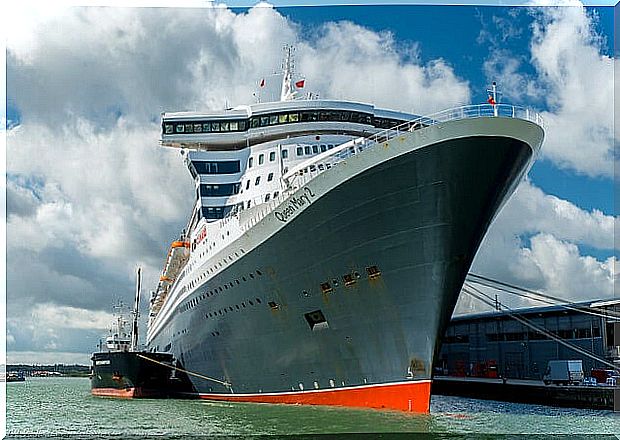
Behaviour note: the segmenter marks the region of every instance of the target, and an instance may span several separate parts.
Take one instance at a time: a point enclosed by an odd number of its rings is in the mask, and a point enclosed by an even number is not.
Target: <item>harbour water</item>
[[[426,438],[453,438],[452,433],[470,437],[474,434],[583,434],[598,438],[618,438],[612,434],[620,434],[620,415],[609,411],[582,410],[438,396],[432,396],[431,415],[416,415],[385,411],[282,405],[217,403],[195,400],[121,400],[90,396],[90,382],[83,378],[28,378],[27,382],[7,384],[7,436],[11,438],[79,435],[89,437],[114,436],[118,438],[158,436],[180,438],[190,436],[225,436],[232,435],[243,438],[258,435],[268,435],[272,438],[287,434],[316,434],[373,433],[384,433],[380,438],[390,438],[391,434],[401,438],[397,433],[431,433]]]

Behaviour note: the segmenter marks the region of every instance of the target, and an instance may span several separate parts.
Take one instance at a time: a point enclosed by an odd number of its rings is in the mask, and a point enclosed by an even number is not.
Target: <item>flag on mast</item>
[[[296,82],[295,83],[295,87],[298,88],[303,88],[305,84],[305,79],[301,79],[303,80],[300,80]]]
[[[259,85],[261,88],[265,86],[265,80],[263,77],[260,81],[260,84]]]

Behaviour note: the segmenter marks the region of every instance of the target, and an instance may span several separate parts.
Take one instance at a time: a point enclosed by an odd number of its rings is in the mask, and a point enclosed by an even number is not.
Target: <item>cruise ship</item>
[[[195,396],[209,400],[349,406],[419,412],[429,412],[432,365],[468,270],[489,225],[528,170],[543,142],[544,132],[539,115],[531,110],[494,102],[449,109],[429,117],[377,108],[370,104],[312,98],[302,94],[303,81],[295,81],[290,48],[283,64],[280,100],[240,106],[222,111],[163,113],[160,145],[179,149],[195,185],[195,202],[186,226],[171,246],[157,288],[151,295],[147,345],[150,351],[172,353],[177,367],[189,372]]]

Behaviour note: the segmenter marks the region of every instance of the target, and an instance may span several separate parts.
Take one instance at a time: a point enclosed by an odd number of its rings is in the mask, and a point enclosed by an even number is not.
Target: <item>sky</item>
[[[567,7],[458,6],[412,5],[279,7],[263,4],[247,9],[222,6],[191,8],[53,7],[28,8],[13,5],[3,24],[7,37],[6,68],[6,234],[7,362],[86,362],[111,321],[111,306],[118,297],[131,304],[137,264],[143,267],[145,289],[154,289],[168,248],[186,223],[193,200],[192,181],[177,151],[158,147],[159,119],[161,111],[217,109],[250,102],[260,79],[279,69],[285,42],[296,46],[296,70],[306,78],[307,88],[326,98],[354,100],[425,115],[450,107],[485,102],[488,85],[497,80],[504,102],[530,107],[542,113],[546,126],[546,140],[534,167],[491,226],[471,271],[574,301],[612,298],[618,249],[613,237],[614,208],[613,51],[613,7],[586,7],[572,0]],[[457,313],[481,312],[489,309],[462,294]],[[513,307],[538,304],[505,299]]]

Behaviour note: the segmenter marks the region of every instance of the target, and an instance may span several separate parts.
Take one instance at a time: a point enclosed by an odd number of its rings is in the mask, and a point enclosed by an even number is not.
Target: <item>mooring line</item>
[[[187,370],[164,363],[148,357],[141,354],[137,353],[137,356],[144,359],[163,366],[173,369],[178,370],[187,374],[195,376],[206,380],[215,382],[223,385],[229,388],[232,388],[230,383],[206,376]]]

